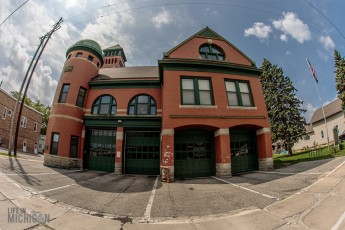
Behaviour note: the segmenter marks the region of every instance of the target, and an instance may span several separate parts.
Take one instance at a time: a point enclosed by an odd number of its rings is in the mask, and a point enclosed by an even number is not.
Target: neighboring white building
[[[307,140],[301,140],[293,146],[293,150],[299,150],[305,147],[312,147],[316,142],[316,145],[327,145],[327,134],[326,127],[324,121],[322,110],[320,107],[319,109],[315,111],[312,117],[310,125],[306,126],[307,132],[311,139]],[[342,109],[342,103],[340,99],[338,99],[323,107],[324,108],[327,122],[330,145],[334,142],[333,130],[336,126],[338,130],[338,134],[342,133],[345,129],[345,117],[344,112]]]

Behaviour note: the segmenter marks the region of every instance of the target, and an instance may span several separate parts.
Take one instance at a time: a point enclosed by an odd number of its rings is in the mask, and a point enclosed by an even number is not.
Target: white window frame
[[[7,109],[7,115],[11,117],[12,115],[12,110],[11,109]]]
[[[34,132],[37,132],[38,128],[38,123],[36,122],[34,122]]]
[[[26,128],[27,123],[27,119],[24,115],[23,117],[22,115],[20,123],[21,127]]]

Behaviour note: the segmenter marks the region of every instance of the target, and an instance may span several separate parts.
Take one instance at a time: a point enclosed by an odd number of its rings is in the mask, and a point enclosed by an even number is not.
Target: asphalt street
[[[43,165],[43,158],[40,154],[36,156],[20,154],[20,158],[11,158],[4,156],[0,156],[0,172],[5,176],[11,179],[32,192],[49,198],[62,205],[70,205],[80,209],[90,210],[105,215],[111,215],[121,218],[128,218],[138,221],[142,220],[149,221],[180,220],[200,217],[215,216],[221,216],[255,207],[262,209],[295,194],[329,172],[342,162],[344,158],[339,158],[310,162],[301,163],[269,172],[254,172],[227,178],[220,178],[214,177],[178,180],[173,183],[161,183],[158,176],[122,175],[93,171],[73,171],[47,167]]]

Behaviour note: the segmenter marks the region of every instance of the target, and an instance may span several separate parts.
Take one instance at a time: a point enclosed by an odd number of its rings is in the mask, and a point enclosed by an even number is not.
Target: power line
[[[5,19],[0,25],[0,28],[4,22],[8,20],[7,19],[11,17],[15,12],[29,1],[30,0],[28,0],[26,1],[18,7],[7,17]]]
[[[317,8],[312,4],[309,1],[305,0],[304,1],[314,9],[329,22],[337,31],[345,40],[345,36],[342,33],[332,21],[324,14]]]

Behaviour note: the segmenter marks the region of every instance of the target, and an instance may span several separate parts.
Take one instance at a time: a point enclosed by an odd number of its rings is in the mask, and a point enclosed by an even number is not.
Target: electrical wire
[[[4,19],[4,21],[0,24],[0,28],[13,14],[28,2],[30,0],[28,0],[26,1],[14,10],[9,16]]]
[[[337,31],[342,37],[343,38],[345,39],[345,37],[335,24],[324,14],[321,11],[308,1],[306,0],[304,0],[306,3],[314,9],[329,22]]]

